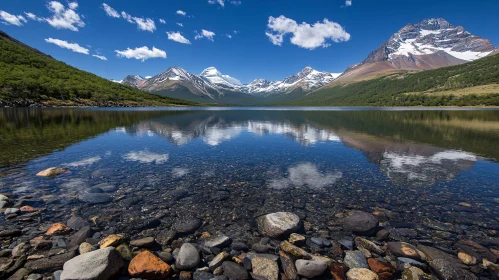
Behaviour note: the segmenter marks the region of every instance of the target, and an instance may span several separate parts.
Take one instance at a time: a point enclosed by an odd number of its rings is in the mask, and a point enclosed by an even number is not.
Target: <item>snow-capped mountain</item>
[[[296,89],[300,88],[304,91],[309,91],[317,89],[331,82],[339,76],[340,74],[325,72],[320,72],[308,66],[301,71],[280,81],[275,81],[271,82],[263,79],[257,79],[240,89],[244,92],[255,95],[262,95],[280,93],[288,93]]]
[[[489,40],[473,35],[460,26],[454,26],[442,18],[433,18],[431,19],[426,19],[419,23],[415,24],[408,24],[390,37],[391,38],[374,51],[362,62],[352,66],[347,69],[340,79],[347,77],[352,78],[358,78],[364,76],[382,72],[388,72],[396,70],[425,70],[460,64],[487,56],[494,51],[494,47]]]
[[[143,77],[136,75],[129,75],[124,79],[120,82],[120,83],[138,88],[142,86],[147,79]]]
[[[255,96],[264,96],[276,94],[285,94],[300,88],[304,92],[309,92],[325,85],[329,83],[341,74],[325,72],[320,72],[309,67],[305,67],[302,71],[286,78],[281,81],[270,81],[262,79],[255,80],[249,84],[243,85],[239,80],[228,75],[224,75],[214,67],[210,67],[204,70],[199,76],[192,74],[181,68],[177,67],[172,67],[166,71],[149,79],[145,79],[139,76],[127,76],[122,83],[133,86],[145,91],[166,94],[165,92],[185,92],[185,89],[196,96],[203,96],[213,99],[220,99],[231,92],[231,99],[236,94],[243,97],[252,98]],[[182,96],[169,94],[170,97],[185,98],[189,100],[189,96]]]
[[[179,87],[187,88],[192,93],[196,95],[205,95],[212,99],[215,98],[214,94],[219,93],[216,86],[196,75],[190,73],[179,67],[172,67],[167,70],[145,81],[139,88],[143,90],[151,92],[172,91],[181,88]]]
[[[228,75],[224,75],[220,72],[214,67],[209,67],[204,70],[200,75],[202,78],[217,86],[222,88],[235,89],[242,87],[243,85],[239,80]]]

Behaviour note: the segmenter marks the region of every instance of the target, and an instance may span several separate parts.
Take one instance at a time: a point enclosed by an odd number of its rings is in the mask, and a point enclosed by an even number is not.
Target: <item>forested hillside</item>
[[[499,90],[497,86],[499,82],[499,55],[494,55],[461,65],[430,70],[414,73],[405,72],[390,75],[376,79],[349,84],[339,84],[323,88],[302,98],[288,102],[283,103],[279,105],[316,106],[499,106]],[[481,92],[477,91],[475,87],[480,87]],[[491,86],[484,90],[484,86]]]
[[[143,92],[134,88],[109,81],[95,75],[70,66],[23,44],[0,31],[0,106],[24,106],[36,104],[42,104],[52,106],[61,106],[65,105],[76,106],[86,105],[91,106],[145,106],[191,105],[195,103],[186,101],[164,97]]]

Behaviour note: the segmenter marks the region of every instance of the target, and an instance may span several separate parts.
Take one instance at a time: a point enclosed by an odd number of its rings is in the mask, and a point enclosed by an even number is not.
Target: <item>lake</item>
[[[124,233],[134,238],[157,235],[182,221],[197,219],[196,232],[222,232],[229,237],[248,243],[258,234],[255,218],[269,213],[282,211],[297,213],[304,225],[306,237],[319,236],[334,240],[349,239],[351,235],[343,231],[340,220],[354,209],[374,213],[393,240],[415,241],[450,249],[457,240],[465,238],[498,245],[499,206],[499,110],[454,110],[250,108],[158,109],[0,109],[0,193],[9,194],[22,204],[45,210],[37,215],[22,213],[0,216],[0,226],[20,225],[33,237],[40,232],[40,227],[67,220],[73,214],[95,222],[101,234]],[[54,178],[36,177],[37,172],[51,167],[66,167],[68,171]]]

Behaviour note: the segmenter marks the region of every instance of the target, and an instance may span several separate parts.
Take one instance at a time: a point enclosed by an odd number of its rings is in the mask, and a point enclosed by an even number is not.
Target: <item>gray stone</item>
[[[73,229],[78,230],[88,225],[88,223],[82,218],[77,216],[73,216],[67,221],[66,225]]]
[[[7,279],[9,280],[24,280],[25,277],[30,273],[27,269],[23,268],[21,268],[18,270],[12,275]]]
[[[209,263],[209,267],[211,271],[213,271],[217,268],[221,266],[222,266],[223,262],[229,259],[230,259],[230,255],[226,252],[221,252]]]
[[[79,197],[80,200],[89,204],[102,204],[107,203],[111,201],[111,197],[106,194],[100,193],[83,193],[85,194],[81,194]]]
[[[344,262],[350,269],[357,268],[369,268],[366,257],[365,256],[361,251],[346,251],[345,254]]]
[[[192,244],[188,243],[184,243],[181,247],[177,257],[176,258],[176,268],[180,270],[189,270],[195,268],[199,264],[200,260],[199,252],[197,250]]]
[[[102,191],[107,193],[114,192],[118,189],[117,188],[116,185],[109,183],[103,183],[96,185],[91,188],[98,188],[102,190]]]
[[[430,262],[431,267],[439,277],[440,279],[453,280],[477,280],[477,277],[471,273],[458,267],[452,262],[446,259],[436,259]]]
[[[18,258],[16,257],[20,257],[26,254],[30,248],[30,247],[27,243],[23,242],[22,242],[17,245],[17,246],[13,248],[12,252],[12,256]]]
[[[319,260],[302,260],[300,259],[295,262],[296,269],[298,274],[305,277],[310,278],[316,277],[322,275],[325,271],[327,267],[327,263],[325,261]]]
[[[193,233],[198,229],[201,227],[202,223],[200,219],[194,218],[186,218],[188,219],[183,219],[176,222],[174,226],[175,230],[179,233]]]
[[[84,242],[85,242],[85,240],[91,236],[91,230],[90,226],[86,226],[82,228],[77,232],[70,237],[70,240],[68,246],[70,248],[77,246],[78,246]]]
[[[375,234],[379,223],[378,219],[374,215],[364,212],[358,211],[345,218],[343,222],[343,227],[345,231],[350,231],[358,235],[365,235],[367,236]]]
[[[170,252],[162,251],[158,253],[158,257],[165,262],[169,264],[171,264],[173,261],[174,260],[172,254]]]
[[[418,261],[417,261],[413,259],[402,257],[398,257],[397,260],[403,263],[406,263],[419,268],[424,269],[428,266],[427,265]]]
[[[200,270],[196,270],[193,275],[193,280],[210,280],[214,278],[214,275],[208,272],[207,272]]]
[[[31,274],[25,279],[28,280],[40,280],[44,277],[40,274]]]
[[[25,264],[25,268],[35,273],[42,273],[53,272],[59,270],[63,267],[64,263],[76,256],[76,251],[69,251],[69,252],[45,258],[29,261]]]
[[[279,212],[268,214],[258,219],[258,226],[261,233],[267,237],[276,238],[293,233],[300,229],[300,218],[296,214],[288,212]]]
[[[16,214],[20,212],[21,211],[17,208],[6,208],[4,211],[4,213],[5,215]]]
[[[53,280],[60,280],[61,274],[62,274],[62,270],[57,270],[59,271],[55,271],[53,274]]]
[[[81,255],[84,254],[94,251],[94,246],[89,243],[85,242],[84,242],[79,245],[79,251]]]
[[[147,248],[151,246],[155,243],[155,239],[152,237],[148,237],[144,238],[136,240],[132,240],[130,243],[131,246],[142,248]]]
[[[222,265],[223,271],[223,275],[227,276],[227,277],[239,280],[244,280],[249,279],[249,277],[248,273],[245,269],[245,268],[236,263],[229,261],[225,261]]]
[[[230,244],[232,240],[228,237],[222,234],[218,234],[220,235],[215,235],[210,237],[204,242],[204,246],[210,248],[214,247],[223,248],[229,245],[231,245]]]
[[[61,280],[92,280],[109,279],[119,271],[123,265],[123,261],[119,253],[112,247],[108,247],[103,249],[98,250],[82,255],[76,257],[65,263],[61,276]]]
[[[258,253],[267,253],[269,251],[270,247],[266,245],[258,243],[256,243],[252,245],[252,250]]]

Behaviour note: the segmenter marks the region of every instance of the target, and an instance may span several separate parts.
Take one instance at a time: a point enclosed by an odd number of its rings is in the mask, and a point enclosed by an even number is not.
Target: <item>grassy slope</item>
[[[304,97],[293,101],[279,103],[279,105],[312,106],[499,106],[499,91],[485,94],[471,94],[462,94],[463,89],[499,83],[499,55],[495,55],[472,62],[460,65],[415,73],[394,74],[372,80],[359,82],[347,85],[339,85],[332,87],[326,87]],[[452,94],[453,91],[459,91],[461,94]],[[449,94],[438,94],[445,91]],[[429,91],[436,94],[428,94]]]
[[[75,106],[79,105],[100,106],[117,106],[122,105],[141,106],[196,105],[192,102],[163,97],[143,92],[131,87],[118,84],[70,66],[23,44],[0,31],[0,105],[20,105],[28,103],[41,103],[56,106]]]

